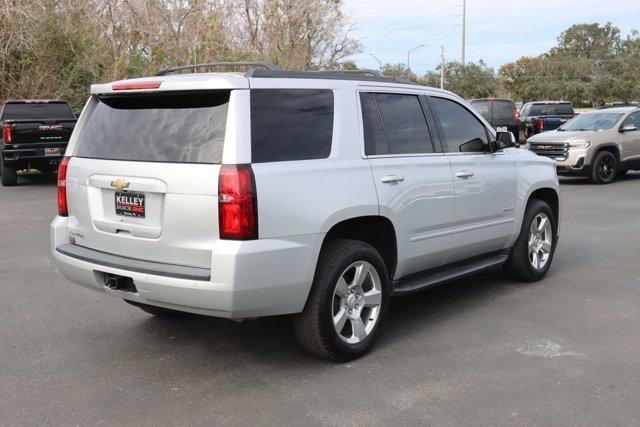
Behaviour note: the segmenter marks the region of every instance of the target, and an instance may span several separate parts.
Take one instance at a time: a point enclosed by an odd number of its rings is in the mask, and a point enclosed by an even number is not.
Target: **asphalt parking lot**
[[[441,424],[632,425],[640,422],[640,173],[631,175],[608,186],[595,186],[582,179],[563,180],[564,220],[560,243],[548,279],[533,285],[510,282],[499,268],[409,297],[393,300],[389,319],[373,353],[349,364],[333,364],[306,355],[297,345],[286,317],[237,322],[194,316],[171,320],[156,319],[121,301],[71,284],[57,271],[49,255],[48,225],[55,213],[55,182],[39,177],[22,178],[22,186],[0,189],[0,425],[31,424],[132,424],[167,425],[219,424],[247,425],[304,424]]]

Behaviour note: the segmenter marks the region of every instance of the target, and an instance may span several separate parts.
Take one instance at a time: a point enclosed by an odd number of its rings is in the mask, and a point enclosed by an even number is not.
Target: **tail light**
[[[516,106],[514,110],[514,115],[516,123],[519,123],[521,119],[520,116],[520,111]]]
[[[543,131],[544,129],[544,119],[542,118],[538,118],[536,122],[536,126],[539,131]]]
[[[67,195],[66,190],[66,186],[67,170],[70,157],[64,157],[58,168],[57,188],[58,208],[58,216],[68,216]]]
[[[218,204],[219,218],[219,233],[221,239],[244,240],[258,239],[258,223],[257,198],[255,180],[251,165],[224,165],[220,168],[218,187],[219,200]]]
[[[11,124],[5,123],[3,126],[3,137],[5,144],[11,144],[12,142],[12,133]]]

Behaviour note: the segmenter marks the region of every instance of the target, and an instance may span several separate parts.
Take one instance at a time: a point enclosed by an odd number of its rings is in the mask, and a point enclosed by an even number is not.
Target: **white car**
[[[410,293],[493,266],[504,265],[509,276],[529,282],[542,279],[550,268],[559,232],[560,204],[558,180],[553,161],[513,147],[513,135],[496,133],[468,103],[450,92],[420,86],[370,73],[312,72],[281,71],[263,63],[246,73],[197,73],[170,75],[177,70],[166,70],[156,76],[95,85],[73,133],[58,178],[58,215],[51,225],[51,251],[61,271],[71,281],[125,300],[157,316],[185,312],[236,319],[292,314],[297,337],[307,351],[335,360],[355,359],[370,350],[382,326],[391,296]]]

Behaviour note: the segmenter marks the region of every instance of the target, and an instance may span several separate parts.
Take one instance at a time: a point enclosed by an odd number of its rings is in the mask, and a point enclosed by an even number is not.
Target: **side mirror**
[[[496,132],[496,140],[497,148],[499,149],[516,147],[516,141],[515,137],[512,132]]]
[[[621,127],[620,130],[621,133],[637,131],[637,127],[633,124],[626,124]]]

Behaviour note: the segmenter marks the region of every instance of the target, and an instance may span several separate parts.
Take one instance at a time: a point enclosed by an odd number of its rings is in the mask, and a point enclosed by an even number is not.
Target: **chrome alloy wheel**
[[[534,219],[531,225],[528,242],[529,261],[534,268],[541,271],[546,265],[549,260],[552,248],[553,238],[553,232],[550,219],[545,213],[539,213]]]
[[[334,328],[341,340],[350,344],[356,344],[367,338],[374,328],[381,314],[382,294],[382,287],[380,278],[375,268],[369,263],[365,261],[357,261],[348,266],[341,274],[336,284],[333,295],[332,314]]]

